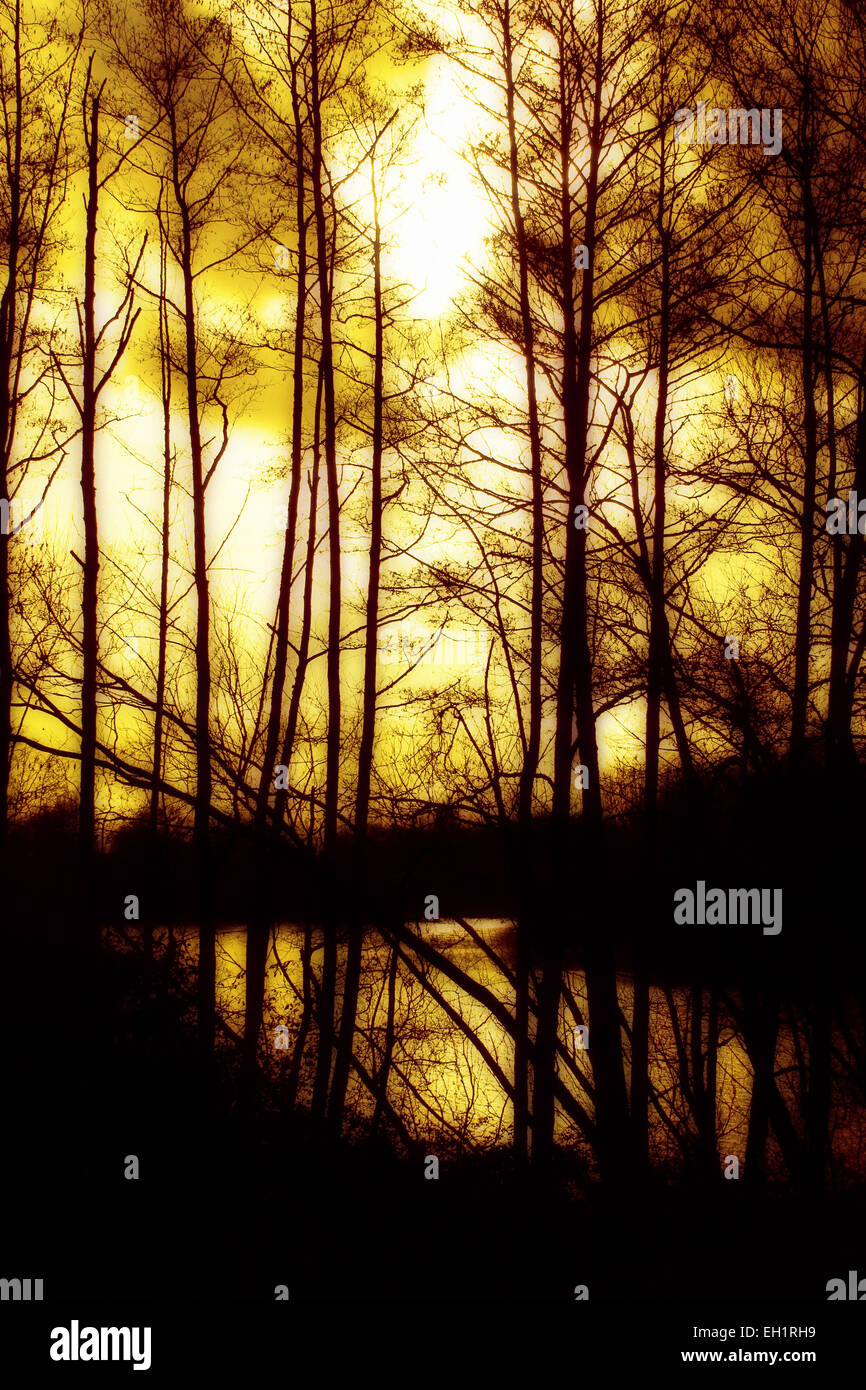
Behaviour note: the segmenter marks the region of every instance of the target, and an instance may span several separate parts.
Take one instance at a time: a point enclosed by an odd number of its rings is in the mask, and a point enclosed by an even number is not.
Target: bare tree
[[[40,351],[42,298],[47,274],[58,250],[59,220],[71,166],[66,124],[83,34],[64,44],[59,21],[47,23],[26,11],[20,0],[4,0],[0,13],[3,58],[0,72],[2,144],[5,174],[0,204],[5,278],[0,306],[0,489],[5,519],[0,532],[0,838],[5,845],[12,746],[13,653],[10,612],[13,602],[10,568],[10,503],[25,501],[22,489],[31,468],[52,463],[60,447],[52,416],[50,389],[41,422],[24,434],[24,409],[46,392],[48,363]],[[17,522],[19,527],[30,522],[34,508]],[[43,480],[41,504],[48,486]]]

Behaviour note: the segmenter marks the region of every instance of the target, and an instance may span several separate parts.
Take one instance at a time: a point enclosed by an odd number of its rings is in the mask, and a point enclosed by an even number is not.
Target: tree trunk
[[[302,1013],[294,1045],[292,1058],[283,1099],[284,1108],[290,1112],[295,1107],[300,1080],[304,1052],[313,1012],[313,976],[311,960],[312,956],[312,925],[308,919],[305,925],[304,940],[301,952],[303,991]]]
[[[804,236],[803,277],[803,337],[801,361],[801,377],[804,400],[804,466],[802,506],[800,516],[800,558],[797,593],[794,683],[792,697],[790,749],[793,770],[803,767],[806,747],[811,637],[811,613],[814,572],[815,514],[818,444],[815,393],[815,373],[813,309],[813,243],[815,220],[810,188],[807,182],[803,192]]]
[[[775,1057],[778,1028],[777,1001],[772,995],[765,993],[760,997],[753,989],[744,999],[743,1020],[743,1034],[753,1071],[753,1082],[746,1150],[746,1164],[745,1179],[750,1185],[760,1187],[767,1183],[766,1148],[775,1090]]]
[[[196,328],[191,217],[180,178],[178,137],[171,114],[174,192],[181,220],[181,267],[184,289],[185,373],[191,460],[194,542],[194,582],[197,604],[195,644],[196,672],[195,731],[196,785],[193,838],[198,883],[199,915],[198,1024],[201,1046],[206,1053],[212,1051],[215,1025],[215,933],[210,846],[210,808],[212,789],[209,722],[211,682],[209,581],[207,559],[203,458],[199,412]]]
[[[327,666],[328,716],[324,826],[324,934],[322,978],[319,1003],[319,1051],[312,1106],[313,1116],[324,1117],[326,1107],[334,1042],[334,1013],[337,969],[336,912],[334,889],[337,840],[341,719],[340,658],[341,622],[341,567],[339,482],[336,452],[336,417],[332,333],[332,296],[324,187],[324,163],[320,95],[318,18],[316,0],[312,0],[310,25],[313,133],[312,187],[315,213],[321,329],[321,363],[325,415],[324,446],[328,495],[329,540],[329,613]]]
[[[608,938],[601,925],[602,900],[597,886],[605,880],[603,819],[589,633],[587,530],[574,525],[575,509],[584,505],[588,478],[588,445],[594,312],[594,267],[599,167],[602,146],[601,109],[604,63],[604,24],[599,20],[594,58],[592,113],[586,183],[584,239],[589,264],[581,273],[579,333],[574,314],[572,210],[570,167],[573,122],[568,103],[564,52],[560,51],[560,138],[563,336],[563,394],[566,472],[570,483],[557,704],[553,805],[557,860],[563,872],[573,864],[569,832],[571,780],[572,698],[576,711],[580,761],[587,768],[588,785],[583,794],[581,846],[587,868],[580,903],[589,925],[584,937],[589,1027],[589,1049],[595,1087],[600,1167],[606,1181],[617,1181],[629,1160],[628,1102],[623,1064],[616,976]],[[553,927],[544,973],[552,973],[549,985],[543,978],[539,1001],[539,1034],[549,1048],[552,1034],[550,1011],[560,995],[555,976],[561,975],[562,953],[558,927]],[[552,1145],[552,1114],[544,1091],[542,1153]],[[542,1053],[542,1065],[556,1064]]]
[[[387,1090],[396,1033],[395,1026],[396,986],[399,954],[396,943],[391,943],[389,958],[386,1027],[382,1061],[376,1075],[377,1091],[376,1103],[371,1124],[371,1133],[375,1134],[379,1127],[383,1113],[387,1104]]]
[[[304,356],[307,285],[307,256],[304,161],[304,144],[296,91],[293,91],[296,144],[295,172],[296,186],[297,284],[294,349],[291,466],[286,528],[276,609],[274,668],[262,768],[257,795],[254,825],[258,866],[254,910],[248,923],[245,987],[245,1024],[243,1050],[243,1068],[247,1091],[251,1085],[256,1067],[259,1034],[261,1028],[272,901],[273,860],[279,844],[280,823],[275,817],[268,826],[269,795],[273,783],[282,718],[288,651],[289,619],[303,453]]]
[[[519,910],[516,923],[513,1149],[520,1160],[527,1157],[529,1114],[529,993],[530,941],[535,936],[534,924],[538,901],[532,844],[533,797],[540,753],[542,710],[542,647],[544,530],[541,438],[537,402],[535,336],[529,290],[529,255],[520,195],[511,3],[506,0],[503,13],[504,60],[511,202],[518,267],[522,345],[526,376],[531,478],[531,562],[529,696],[526,739],[518,792],[518,834],[512,860],[518,880]]]
[[[301,627],[297,663],[287,717],[281,756],[281,763],[288,767],[292,755],[309,656],[312,619],[312,596],[316,541],[320,463],[320,439],[322,392],[322,377],[320,371],[314,415],[313,467],[308,479],[310,506],[304,573],[304,590],[302,602]],[[285,816],[288,794],[287,789],[280,788],[275,799],[274,814],[275,827],[281,827]]]
[[[831,655],[828,712],[825,732],[829,770],[835,777],[844,779],[856,766],[857,760],[851,730],[851,725],[857,668],[857,663],[850,658],[850,645],[854,631],[856,603],[862,570],[866,540],[858,529],[845,543],[842,535],[833,537],[834,553],[834,585],[831,624]],[[866,496],[866,407],[861,386],[855,441],[854,490],[859,498]]]
[[[340,1132],[354,1039],[362,961],[365,891],[365,864],[372,767],[376,726],[377,692],[377,660],[382,539],[383,384],[384,316],[381,275],[381,236],[374,163],[372,173],[372,200],[374,220],[373,260],[373,288],[375,324],[371,477],[371,521],[365,631],[362,726],[358,761],[353,842],[353,865],[355,916],[349,927],[341,1017],[329,1109],[329,1123],[335,1136]]]
[[[9,472],[15,432],[15,370],[19,276],[19,258],[21,246],[21,182],[23,107],[21,61],[21,11],[17,9],[14,36],[14,102],[10,103],[14,118],[14,135],[8,146],[7,174],[9,201],[8,244],[6,262],[6,282],[0,302],[0,427],[0,497],[9,502],[10,477]],[[11,719],[13,684],[10,621],[11,599],[9,569],[10,526],[8,530],[0,527],[0,848],[5,850],[8,822],[8,797],[12,752],[12,732]]]
[[[154,720],[152,771],[149,816],[151,834],[155,837],[158,829],[166,682],[168,620],[168,592],[171,492],[173,481],[171,438],[171,412],[172,374],[167,295],[167,237],[161,235],[160,256],[159,339],[160,343],[161,392],[163,412],[163,484],[158,649]]]
[[[82,601],[82,653],[79,836],[80,877],[79,922],[83,940],[92,941],[97,930],[94,873],[95,827],[95,772],[97,712],[96,693],[98,653],[97,600],[99,564],[99,548],[95,472],[96,405],[96,348],[95,303],[96,243],[99,186],[98,177],[100,92],[90,100],[89,128],[85,118],[85,138],[88,155],[88,183],[84,256],[85,284],[82,309],[81,488],[83,509],[84,547]]]

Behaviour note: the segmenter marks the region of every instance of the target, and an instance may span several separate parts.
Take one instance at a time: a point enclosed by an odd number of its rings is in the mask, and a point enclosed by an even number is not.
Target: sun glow
[[[435,319],[446,313],[463,284],[466,266],[479,263],[484,258],[484,239],[490,230],[489,210],[473,181],[469,166],[458,151],[476,114],[452,77],[445,71],[430,76],[424,123],[420,124],[413,143],[413,163],[400,171],[387,198],[383,221],[395,220],[384,259],[386,272],[416,290],[412,311],[420,318]]]

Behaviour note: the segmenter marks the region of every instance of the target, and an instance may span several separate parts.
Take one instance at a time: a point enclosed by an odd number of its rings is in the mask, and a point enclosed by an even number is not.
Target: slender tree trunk
[[[660,246],[661,286],[659,308],[659,336],[653,454],[653,519],[650,561],[650,621],[646,715],[644,801],[645,869],[649,882],[655,882],[656,865],[661,729],[661,704],[666,672],[665,653],[668,631],[665,602],[666,568],[665,558],[667,461],[666,446],[670,369],[670,314],[671,274],[670,234],[665,222],[667,207],[665,134],[661,134],[656,227]],[[648,1167],[649,1043],[649,981],[646,943],[639,927],[635,943],[630,1091],[630,1108],[635,1160],[640,1170]]]
[[[832,579],[831,654],[827,720],[825,725],[826,763],[833,773],[844,776],[856,766],[856,756],[850,729],[850,710],[846,709],[846,691],[849,662],[849,645],[853,624],[853,606],[862,558],[863,537],[859,537],[859,554],[846,557],[854,560],[853,575],[848,577],[843,534],[832,536]],[[838,460],[833,337],[830,315],[824,250],[816,217],[813,245],[821,315],[823,368],[826,403],[826,438],[828,454],[828,499],[835,496],[838,482]],[[864,465],[862,416],[859,411],[855,442],[855,491],[866,482],[866,469]],[[849,595],[852,606],[848,613]],[[851,595],[851,576],[854,581]]]
[[[81,417],[82,431],[81,488],[83,508],[84,540],[82,607],[82,654],[79,843],[81,871],[81,925],[85,938],[91,938],[94,930],[95,767],[97,710],[96,693],[98,650],[97,605],[99,550],[95,470],[96,407],[96,349],[95,304],[96,242],[99,185],[98,181],[100,92],[90,102],[89,128],[84,124],[88,154],[88,184],[84,256],[85,284],[82,312],[82,384]]]
[[[778,1030],[777,1001],[768,991],[759,996],[753,989],[744,1000],[743,1023],[744,1037],[753,1071],[753,1081],[746,1151],[746,1164],[745,1179],[750,1185],[760,1187],[766,1183],[766,1147],[775,1091],[775,1058]]]
[[[528,1148],[529,1101],[529,995],[530,949],[538,901],[532,841],[533,798],[540,754],[542,710],[542,626],[544,531],[541,437],[537,402],[535,332],[529,292],[529,257],[520,193],[511,2],[506,0],[503,13],[504,60],[511,200],[518,268],[522,343],[526,376],[531,479],[531,561],[529,703],[526,725],[527,732],[518,792],[518,834],[511,853],[518,884],[518,913],[516,925],[513,1147],[519,1159],[526,1159]]]
[[[664,692],[668,707],[684,783],[688,793],[691,810],[700,820],[701,812],[700,789],[695,772],[694,762],[682,712],[681,700],[674,665],[673,643],[668,619],[665,611],[661,632]]]
[[[149,816],[151,834],[155,837],[158,830],[166,683],[168,619],[168,584],[170,549],[170,513],[173,476],[171,433],[172,370],[167,295],[167,238],[161,234],[159,320],[161,387],[163,414],[163,482],[157,675],[155,701],[152,770]]]
[[[718,1173],[717,1128],[718,1056],[718,992],[716,986],[710,986],[709,993],[707,1015],[707,1050],[704,1119],[704,1136],[703,1145],[706,1155],[707,1170],[715,1177]]]
[[[337,969],[336,908],[334,893],[338,822],[341,713],[340,667],[341,615],[341,562],[339,481],[336,451],[336,416],[332,334],[332,296],[324,185],[325,175],[320,98],[319,47],[320,40],[316,0],[311,0],[310,40],[311,46],[313,141],[312,182],[316,232],[321,328],[321,363],[325,415],[324,446],[328,495],[329,540],[329,613],[327,667],[328,718],[324,826],[325,889],[323,962],[319,1009],[320,1048],[315,1080],[312,1109],[314,1116],[324,1117],[329,1086],[334,1039],[334,1013]]]
[[[843,778],[855,768],[857,760],[851,730],[857,664],[850,659],[850,646],[854,630],[856,604],[863,564],[866,539],[858,530],[845,541],[841,535],[834,537],[834,586],[831,625],[831,654],[828,714],[826,726],[827,756],[830,769],[835,776]],[[859,390],[859,407],[855,439],[854,490],[859,498],[866,496],[866,408],[862,384]]]
[[[587,559],[587,527],[577,524],[579,509],[586,506],[587,457],[594,309],[594,266],[601,131],[601,86],[603,27],[599,24],[596,57],[597,67],[586,188],[584,239],[589,265],[580,271],[580,321],[578,330],[574,307],[574,240],[572,230],[572,197],[570,171],[573,124],[565,88],[565,54],[560,52],[561,147],[560,151],[562,264],[561,295],[563,310],[563,404],[565,435],[565,462],[569,488],[569,513],[567,518],[564,587],[560,629],[560,665],[558,681],[553,804],[554,818],[561,822],[570,815],[573,710],[576,706],[579,759],[586,768],[588,785],[583,792],[583,815],[587,821],[600,827],[602,814],[598,751],[592,687],[593,676],[590,650]]]
[[[270,790],[272,785],[282,718],[288,651],[289,613],[295,552],[303,451],[304,358],[307,291],[307,263],[304,152],[302,131],[298,126],[296,138],[296,177],[297,289],[294,336],[291,468],[286,530],[276,611],[274,668],[262,774],[259,785],[256,808],[256,829],[261,834],[265,825]]]
[[[314,997],[312,963],[312,925],[308,919],[305,924],[304,940],[301,952],[303,991],[302,1013],[296,1037],[283,1100],[284,1108],[290,1112],[296,1103],[306,1042],[313,1014]]]
[[[382,1061],[377,1073],[377,1097],[371,1124],[371,1131],[374,1135],[379,1127],[383,1113],[387,1105],[387,1089],[396,1034],[395,1021],[396,999],[396,988],[399,954],[397,943],[391,943],[389,958],[386,1027]]]
[[[262,1018],[271,911],[273,866],[279,843],[280,823],[275,817],[268,826],[269,793],[274,781],[277,748],[281,729],[287,665],[290,608],[303,454],[304,359],[307,275],[306,215],[303,135],[296,90],[293,94],[295,110],[296,149],[295,168],[296,189],[295,212],[297,244],[297,283],[293,375],[291,468],[286,527],[275,620],[274,667],[261,775],[257,795],[254,824],[258,865],[254,908],[247,929],[245,1020],[243,1063],[247,1091],[254,1077]]]
[[[381,274],[381,236],[374,159],[371,155],[374,228],[373,251],[373,289],[375,322],[371,478],[371,521],[365,631],[362,725],[358,760],[353,843],[353,867],[355,914],[349,928],[342,1009],[330,1101],[329,1122],[334,1133],[339,1134],[353,1049],[362,962],[366,867],[366,847],[377,708],[377,661],[383,522],[382,462],[383,454],[383,424],[384,314]]]
[[[664,653],[667,630],[665,597],[666,575],[665,550],[666,528],[666,486],[667,478],[666,433],[669,391],[670,357],[670,234],[664,223],[665,207],[665,153],[662,141],[657,227],[661,245],[661,290],[659,320],[659,350],[653,455],[653,523],[651,556],[651,602],[645,748],[645,784],[644,807],[646,834],[652,857],[655,853],[659,784],[661,700],[665,679]]]
[[[6,282],[0,302],[0,447],[0,497],[9,502],[10,477],[9,473],[15,429],[15,371],[19,282],[19,259],[21,248],[21,188],[23,105],[21,65],[21,26],[20,3],[16,3],[13,58],[14,100],[10,102],[10,119],[14,121],[14,133],[9,145],[7,168],[9,215],[6,267]],[[0,848],[5,849],[8,823],[8,798],[12,751],[12,702],[13,686],[10,620],[11,600],[9,569],[10,529],[0,531]]]
[[[583,792],[582,845],[587,870],[581,877],[580,906],[590,925],[584,937],[589,1027],[589,1049],[594,1078],[600,1166],[606,1181],[617,1182],[629,1164],[629,1122],[615,969],[608,938],[600,922],[604,902],[598,886],[605,881],[603,819],[589,633],[587,530],[574,525],[575,509],[584,506],[588,479],[588,448],[594,308],[594,268],[599,169],[602,145],[601,110],[604,64],[604,23],[599,18],[594,59],[592,111],[586,179],[584,240],[589,266],[581,271],[579,332],[576,327],[573,288],[572,197],[570,171],[573,125],[566,88],[565,53],[560,51],[560,136],[563,338],[563,392],[566,470],[569,482],[569,503],[557,702],[553,806],[557,858],[562,874],[573,869],[569,831],[571,782],[572,698],[576,707],[579,760],[587,768],[588,786]],[[561,934],[555,930],[543,971],[552,978],[540,988],[538,1034],[548,1048],[553,1034],[553,1005],[558,1003],[562,964]],[[552,1145],[552,1116],[548,1095],[542,1091],[543,1110],[540,1118],[535,1100],[535,1123],[544,1123],[544,1145]]]
[[[196,327],[191,219],[179,171],[179,143],[172,112],[172,142],[174,191],[181,222],[181,266],[184,288],[185,370],[191,461],[194,543],[194,581],[197,604],[195,644],[196,676],[195,733],[196,787],[193,834],[198,884],[199,914],[198,1019],[200,1041],[204,1052],[212,1052],[215,1026],[216,935],[213,911],[212,870],[210,850],[210,808],[212,789],[209,724],[211,683],[209,577],[207,559],[203,457],[199,414]]]
[[[673,641],[664,603],[658,618],[661,631],[662,674],[664,695],[667,702],[684,783],[689,791],[689,804],[700,819],[700,797],[691,749],[685,725],[674,663]],[[637,568],[652,607],[652,565],[641,506],[638,477],[632,447],[630,457],[632,507],[638,551]]]
[[[309,659],[312,618],[312,596],[315,558],[320,467],[320,443],[322,388],[321,371],[319,375],[314,417],[313,465],[308,481],[310,506],[304,573],[304,590],[302,602],[301,627],[296,670],[290,699],[282,748],[281,761],[288,768],[294,745],[301,701]],[[277,827],[281,826],[285,816],[288,792],[281,787],[275,799],[274,820]]]
[[[815,519],[818,443],[815,395],[815,370],[813,304],[813,246],[815,218],[808,178],[803,192],[804,238],[802,371],[801,375],[804,400],[804,467],[802,506],[800,516],[800,558],[797,593],[794,682],[792,700],[790,747],[792,766],[796,770],[802,766],[805,757],[809,690],[812,597],[814,574]]]
[[[5,530],[0,535],[0,852],[5,853],[8,825],[8,799],[11,764],[12,742],[11,716],[13,687],[10,615],[11,598],[9,576],[9,536]],[[8,476],[5,454],[0,461],[0,488],[4,497],[8,496]],[[6,869],[5,862],[0,867],[5,875]]]
[[[718,1039],[718,998],[714,987],[708,991],[706,1012],[707,1030],[706,1055],[704,1048],[704,991],[699,983],[692,987],[690,1040],[691,1044],[691,1073],[694,1111],[698,1135],[698,1165],[701,1175],[711,1182],[719,1177],[719,1171],[715,1136]]]
[[[4,529],[0,535],[0,850],[5,852],[8,824],[8,798],[11,767],[12,737],[11,719],[13,686],[10,620],[11,597],[9,571],[9,535]],[[0,464],[0,487],[4,498],[8,497],[8,474],[4,449]]]

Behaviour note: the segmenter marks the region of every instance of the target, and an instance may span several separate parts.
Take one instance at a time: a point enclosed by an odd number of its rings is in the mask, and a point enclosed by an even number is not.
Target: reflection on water
[[[355,1053],[367,1074],[375,1078],[382,1068],[390,1023],[393,1042],[386,1092],[388,1103],[415,1137],[449,1136],[452,1140],[482,1146],[509,1140],[512,1108],[495,1068],[509,1080],[513,1073],[513,1040],[491,1010],[403,943],[392,990],[388,991],[393,948],[372,930],[366,935],[356,1031]],[[513,927],[506,921],[473,920],[469,923],[484,945],[476,944],[456,921],[414,924],[409,928],[513,1012],[515,991],[508,977],[513,961]],[[286,924],[274,933],[268,964],[265,1006],[265,1044],[276,1072],[291,1051],[303,1016],[303,930]],[[591,1086],[591,1067],[577,1027],[586,1017],[586,989],[582,971],[565,971],[559,1035],[564,1051],[557,1068],[562,1081],[591,1114],[593,1106],[581,1081]],[[741,1046],[729,1040],[718,1048],[720,1142],[736,1153],[745,1143],[750,1091],[750,1069]],[[240,928],[221,931],[217,948],[217,1000],[223,1018],[239,1034],[243,1032],[246,931]],[[676,1094],[678,1059],[668,1002],[661,991],[651,991],[650,1079],[660,1098]],[[654,1150],[659,1157],[673,1155],[673,1140],[658,1112],[650,1116]],[[376,1098],[354,1072],[350,1082],[350,1106],[372,1115]],[[575,1123],[559,1111],[558,1136],[561,1142],[584,1143]],[[631,1015],[631,981],[620,979],[620,1004],[628,1019]],[[688,1028],[688,999],[674,992],[680,1030]],[[180,939],[192,967],[196,952],[196,932],[187,930]],[[321,934],[312,937],[312,965],[315,970],[321,955]],[[304,1080],[312,1080],[314,1049],[309,1047]],[[340,991],[345,951],[340,947]]]
[[[407,924],[408,938],[397,947],[371,927],[365,937],[352,1072],[347,1093],[348,1111],[370,1119],[384,1105],[399,1130],[412,1139],[436,1140],[441,1147],[484,1148],[511,1141],[512,1108],[507,1088],[513,1076],[514,1046],[506,1021],[496,1016],[497,1004],[514,1017],[514,926],[506,920],[473,920]],[[689,1071],[707,1050],[706,1008],[694,1010],[691,990],[651,987],[649,1008],[650,1154],[656,1164],[677,1166],[692,1123]],[[315,1008],[304,1010],[321,968],[321,932],[310,933],[306,990],[304,976],[305,934],[297,925],[283,924],[272,935],[266,980],[262,1056],[278,1091],[289,1070],[294,1068],[297,1104],[309,1101],[316,1056]],[[745,1158],[752,1090],[752,1068],[737,1027],[720,1006],[715,1074],[717,1154]],[[585,977],[580,969],[565,969],[560,1007],[558,1077],[592,1118],[592,1072],[579,1027],[588,1021]],[[243,1035],[246,931],[239,928],[220,931],[217,944],[217,1002],[223,1020],[238,1037]],[[783,1020],[776,1050],[777,1086],[796,1110],[797,1041]],[[834,1141],[847,1167],[860,1168],[865,1128],[862,1107],[847,1107],[844,1142]],[[592,1168],[594,1159],[577,1119],[559,1107],[556,1136]],[[198,934],[191,928],[174,932],[174,947],[191,972],[195,967]],[[632,1023],[633,981],[622,975],[617,986],[625,1024]],[[488,995],[480,1000],[440,966],[449,963]],[[433,947],[442,964],[427,960],[412,940]],[[340,942],[337,1001],[342,991],[345,944]],[[157,933],[157,950],[165,947],[166,932]],[[624,1042],[627,1080],[630,1055]],[[779,1158],[770,1144],[770,1164]]]

